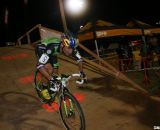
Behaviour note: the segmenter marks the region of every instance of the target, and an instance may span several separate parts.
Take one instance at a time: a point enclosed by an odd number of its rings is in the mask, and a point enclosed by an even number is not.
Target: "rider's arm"
[[[76,60],[79,67],[80,74],[83,75],[80,77],[85,78],[86,77],[85,73],[83,71],[83,60],[80,54],[76,48],[74,49],[73,50],[72,55],[75,59]]]
[[[72,55],[77,62],[78,66],[79,66],[79,70],[82,71],[83,71],[83,62],[82,64],[83,60],[80,54],[76,48],[74,49],[73,50]]]

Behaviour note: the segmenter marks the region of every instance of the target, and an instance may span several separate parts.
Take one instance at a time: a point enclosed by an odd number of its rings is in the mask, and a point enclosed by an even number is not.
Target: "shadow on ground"
[[[25,93],[17,92],[6,92],[0,94],[0,116],[1,123],[5,122],[6,123],[7,121],[7,126],[13,130],[22,130],[26,129],[29,130],[33,129],[40,130],[46,130],[48,126],[47,124],[49,124],[57,127],[61,127],[62,126],[58,126],[58,124],[52,121],[47,120],[38,118],[38,111],[42,110],[43,111],[40,103],[38,99],[35,97],[31,95]],[[4,130],[5,129],[8,127],[4,126]],[[3,129],[2,127],[1,129]]]

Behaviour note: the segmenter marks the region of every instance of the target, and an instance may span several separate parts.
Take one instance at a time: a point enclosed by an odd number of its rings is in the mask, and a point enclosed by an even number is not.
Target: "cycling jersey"
[[[42,43],[36,45],[35,52],[39,60],[43,54],[47,54],[49,57],[48,61],[45,64],[50,63],[54,68],[58,68],[59,67],[58,58],[57,60],[57,55],[61,54],[60,48],[61,46],[61,39],[60,39],[53,37],[49,37],[51,38],[47,38],[42,41]],[[76,48],[74,48],[72,52],[72,56],[74,57],[77,62],[83,61],[82,60],[81,56]],[[42,67],[43,66],[45,65],[42,63],[38,62],[37,67],[38,69]]]

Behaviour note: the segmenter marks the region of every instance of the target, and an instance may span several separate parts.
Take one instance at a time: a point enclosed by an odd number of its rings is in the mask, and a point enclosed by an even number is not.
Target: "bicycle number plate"
[[[50,57],[46,54],[42,54],[42,55],[39,60],[40,63],[45,64],[46,64],[49,58]]]

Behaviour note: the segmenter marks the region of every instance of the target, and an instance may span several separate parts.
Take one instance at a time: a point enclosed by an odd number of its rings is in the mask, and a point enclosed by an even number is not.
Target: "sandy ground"
[[[77,86],[74,81],[71,81],[70,86],[71,84],[70,91],[75,94],[81,104],[85,115],[86,121],[86,130],[153,130],[154,126],[160,126],[160,102],[151,99],[145,96],[133,89],[127,84],[123,82],[106,75],[105,76],[100,73],[101,71],[88,65],[84,65],[88,78],[88,83],[81,87]],[[63,126],[58,113],[54,110],[45,105],[40,103],[34,90],[33,75],[34,75],[35,65],[36,62],[33,50],[25,46],[24,48],[8,47],[0,48],[0,115],[0,130],[64,130]],[[61,67],[60,68],[60,73],[73,73],[78,72],[78,69],[74,62],[63,57],[59,59]]]

